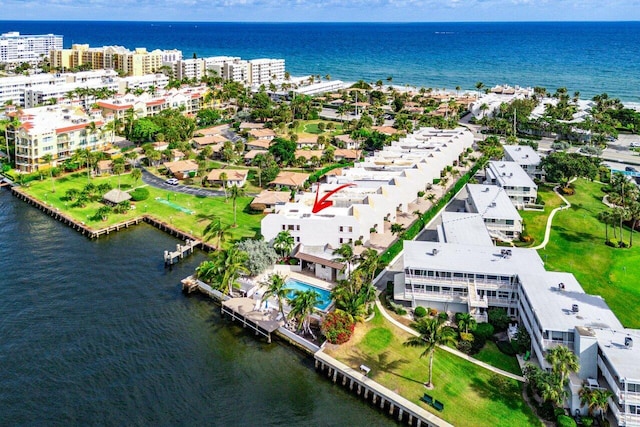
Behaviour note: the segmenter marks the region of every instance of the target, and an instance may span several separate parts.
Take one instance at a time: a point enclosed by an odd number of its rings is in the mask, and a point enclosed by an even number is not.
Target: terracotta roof
[[[313,157],[321,158],[323,154],[323,150],[296,150],[295,153],[295,158],[303,157],[307,160],[309,160]]]
[[[179,160],[181,161],[169,162],[165,162],[164,165],[172,173],[182,172],[189,171],[198,170],[198,165],[195,161],[191,160]]]
[[[271,181],[271,184],[278,185],[299,187],[303,185],[305,181],[306,182],[310,175],[305,173],[292,172],[288,171],[281,171],[273,181]]]
[[[248,129],[262,129],[264,128],[264,124],[260,123],[246,122],[242,122],[239,127],[241,130]]]
[[[227,138],[224,137],[216,134],[217,135],[211,135],[200,137],[195,137],[191,139],[198,145],[201,146],[223,143],[227,141]]]
[[[398,130],[390,126],[373,126],[372,129],[380,133],[388,135],[392,135],[398,132]]]
[[[247,160],[252,160],[258,155],[262,155],[268,152],[264,150],[262,150],[254,149],[249,151],[244,155],[244,159]]]
[[[361,150],[347,149],[335,149],[334,153],[334,157],[342,157],[348,159],[356,159],[360,158]]]
[[[249,136],[256,138],[276,137],[274,136],[276,136],[275,132],[271,129],[253,129],[249,131]]]
[[[113,163],[111,160],[101,160],[97,162],[97,169],[100,170],[104,170],[109,169],[112,167]]]
[[[253,140],[255,141],[250,141],[246,143],[246,146],[249,147],[259,148],[267,151],[271,144],[271,140]]]
[[[273,191],[265,190],[260,193],[252,200],[251,205],[258,204],[270,205],[289,202],[290,198],[290,193],[283,191]]]

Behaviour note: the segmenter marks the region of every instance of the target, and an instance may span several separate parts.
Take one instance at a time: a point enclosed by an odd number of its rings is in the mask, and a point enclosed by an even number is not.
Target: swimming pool
[[[286,281],[286,288],[292,290],[287,294],[287,298],[292,298],[295,290],[302,291],[313,290],[319,295],[320,303],[314,306],[320,310],[326,311],[332,300],[331,298],[330,291],[320,288],[314,286],[297,280],[296,279],[288,278]]]

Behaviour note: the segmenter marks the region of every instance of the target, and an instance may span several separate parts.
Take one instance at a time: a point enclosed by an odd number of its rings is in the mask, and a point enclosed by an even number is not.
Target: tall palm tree
[[[124,173],[125,168],[123,158],[119,158],[115,160],[114,159],[112,169],[114,174],[116,174],[118,178],[118,188],[120,191],[120,177],[122,173]]]
[[[280,253],[283,258],[289,254],[293,248],[295,243],[293,238],[288,230],[285,230],[278,233],[274,240],[273,247],[276,251]]]
[[[286,300],[289,290],[286,286],[285,278],[277,273],[273,273],[275,274],[270,275],[268,279],[264,284],[267,286],[267,290],[265,291],[262,297],[262,302],[266,301],[269,297],[274,297],[277,299],[279,312],[281,313],[283,318],[285,317],[284,308],[284,301]]]
[[[376,272],[380,263],[380,255],[374,248],[368,248],[361,253],[360,257],[361,261],[359,267],[365,271],[369,281],[373,281]]]
[[[590,416],[595,416],[596,412],[600,412],[603,421],[609,405],[609,398],[614,396],[610,390],[604,389],[596,389],[587,387],[583,387],[579,392],[581,406],[587,406],[587,409]]]
[[[349,278],[351,274],[351,268],[352,264],[357,258],[354,252],[354,249],[352,245],[348,243],[344,243],[337,249],[333,251],[332,255],[339,255],[334,260],[345,264],[345,268],[347,272],[347,278]]]
[[[298,290],[294,291],[293,296],[289,301],[292,310],[289,313],[289,318],[295,318],[298,322],[297,330],[310,335],[315,338],[315,336],[310,328],[310,316],[315,309],[315,306],[321,302],[320,296],[316,291],[309,289],[310,290],[302,291]]]
[[[204,228],[203,233],[203,237],[205,241],[207,241],[214,237],[217,238],[218,242],[216,246],[220,249],[222,244],[231,236],[230,226],[223,224],[219,218],[215,217],[211,217],[208,225]]]
[[[545,358],[552,368],[552,372],[559,376],[560,383],[564,388],[570,372],[575,372],[579,370],[579,359],[567,346],[559,345],[548,350]]]
[[[240,187],[234,184],[231,188],[230,191],[230,196],[232,200],[232,202],[234,217],[233,228],[237,227],[237,200],[239,197],[243,197],[246,193],[244,187]]]
[[[225,202],[227,199],[227,184],[228,176],[226,172],[222,172],[219,177],[219,178],[222,183],[223,188],[225,196]]]
[[[432,382],[432,373],[434,354],[436,347],[443,345],[454,343],[454,338],[450,329],[444,327],[444,324],[437,318],[424,318],[412,325],[420,334],[420,336],[412,336],[403,344],[410,347],[425,347],[424,351],[420,355],[420,357],[429,356],[428,381],[425,385],[429,388],[433,387]]]
[[[43,156],[42,155],[42,160],[49,165],[49,170],[52,188],[52,193],[55,193],[55,183],[53,179],[53,167],[52,163],[53,161],[53,157],[51,154],[47,154]]]

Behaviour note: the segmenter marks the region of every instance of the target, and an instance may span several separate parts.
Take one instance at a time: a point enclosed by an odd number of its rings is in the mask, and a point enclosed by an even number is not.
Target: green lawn
[[[521,390],[522,385],[513,380],[502,377],[447,352],[439,350],[435,353],[433,379],[435,388],[427,392],[445,405],[444,412],[438,412],[418,399],[427,391],[422,384],[427,380],[428,358],[418,358],[423,349],[402,346],[409,335],[391,325],[376,311],[376,315],[372,321],[357,325],[353,338],[346,344],[325,349],[327,353],[355,369],[362,363],[372,368],[369,377],[456,426],[490,426],[541,425],[538,419],[522,399]]]
[[[640,289],[637,285],[637,279],[640,275],[640,252],[639,243],[628,249],[613,248],[605,245],[605,226],[597,218],[598,213],[606,209],[601,200],[604,194],[601,190],[602,184],[582,180],[578,180],[573,184],[577,194],[566,198],[572,203],[572,208],[557,213],[554,220],[549,243],[545,249],[538,252],[545,262],[547,270],[572,272],[587,293],[601,295],[626,328],[640,328],[640,319],[635,313],[635,309],[640,306]],[[625,229],[625,241],[628,241],[629,230]],[[640,243],[640,235],[635,234],[636,240]]]
[[[534,239],[528,244],[517,245],[519,246],[534,246],[543,241],[547,220],[552,210],[562,205],[563,203],[559,196],[550,187],[542,185],[538,188],[538,196],[545,202],[544,211],[519,211],[520,214],[524,222],[526,231]]]
[[[55,193],[52,192],[51,180],[33,181],[27,187],[22,187],[27,193],[55,207],[79,221],[84,223],[92,228],[97,229],[145,214],[151,215],[197,237],[201,237],[202,231],[209,221],[202,216],[213,215],[219,217],[224,224],[233,224],[233,205],[230,199],[226,203],[224,197],[199,197],[157,189],[146,185],[150,193],[150,197],[146,200],[134,203],[136,208],[124,214],[111,214],[106,221],[96,220],[92,218],[102,203],[98,202],[91,202],[85,208],[71,207],[72,203],[65,200],[65,194],[68,189],[74,188],[81,190],[87,183],[86,173],[74,173],[55,179]],[[260,230],[260,222],[263,215],[250,212],[249,205],[252,197],[245,197],[237,199],[237,227],[231,230],[233,241],[245,237],[254,237]],[[129,174],[120,176],[121,189],[125,190],[144,185],[141,181],[134,183]],[[115,189],[119,185],[117,176],[92,178],[91,182],[96,185],[108,181]],[[163,199],[187,209],[192,210],[194,214],[188,214],[168,205],[159,202],[156,198]]]
[[[516,356],[509,356],[501,352],[493,341],[487,341],[483,349],[478,353],[472,356],[476,359],[508,372],[518,375],[522,375]]]

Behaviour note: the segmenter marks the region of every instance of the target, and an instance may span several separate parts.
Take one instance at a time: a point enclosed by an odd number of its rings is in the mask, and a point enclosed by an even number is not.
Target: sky
[[[640,21],[640,0],[327,0],[106,0],[0,0],[1,20],[118,20],[141,21],[183,21],[316,22],[437,22],[494,21]]]

